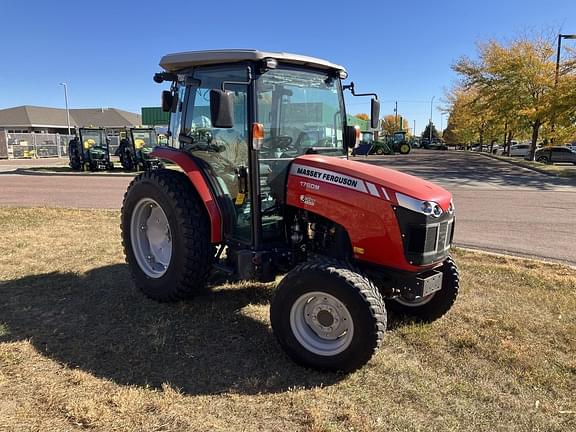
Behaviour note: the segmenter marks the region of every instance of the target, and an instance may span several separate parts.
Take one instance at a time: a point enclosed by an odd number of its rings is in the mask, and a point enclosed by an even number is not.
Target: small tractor
[[[396,153],[404,154],[408,154],[412,147],[406,138],[406,131],[400,131],[396,132],[391,136],[386,136],[384,140],[374,140],[375,133],[372,131],[362,131],[359,145],[354,148],[352,152],[353,155],[367,155],[371,154],[382,155],[392,155]]]
[[[78,135],[69,142],[68,155],[69,153],[69,166],[74,170],[88,170],[92,171],[111,170],[114,168],[113,164],[110,159],[109,142],[104,128],[78,128]]]
[[[120,132],[121,139],[115,155],[119,157],[121,165],[124,169],[129,171],[136,170],[142,170],[144,171],[157,169],[164,166],[159,159],[150,155],[154,147],[158,146],[158,141],[156,133],[153,128],[127,128]]]
[[[171,88],[162,92],[162,108],[170,112],[169,145],[155,148],[152,155],[178,168],[143,172],[132,181],[125,195],[121,217],[122,239],[127,262],[136,286],[147,296],[160,302],[179,301],[206,291],[210,272],[220,272],[231,280],[273,281],[282,274],[270,307],[270,323],[281,348],[298,364],[321,370],[350,372],[365,365],[381,345],[387,325],[387,309],[416,320],[431,321],[444,315],[454,303],[460,286],[457,266],[449,255],[454,231],[454,206],[450,192],[427,181],[383,167],[349,160],[346,153],[360,141],[360,130],[347,125],[343,91],[349,90],[355,96],[371,96],[371,126],[378,126],[379,104],[376,94],[356,94],[353,83],[343,85],[347,73],[343,67],[321,59],[287,53],[250,50],[219,50],[178,53],[162,57],[155,82],[171,81]]]

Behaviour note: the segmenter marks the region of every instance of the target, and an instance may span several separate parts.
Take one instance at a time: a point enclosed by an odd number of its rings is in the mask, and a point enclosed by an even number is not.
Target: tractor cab
[[[120,142],[115,154],[120,158],[120,162],[123,168],[130,171],[135,170],[151,170],[160,168],[163,166],[159,159],[151,156],[152,150],[159,144],[156,132],[153,128],[127,128],[120,132]]]
[[[153,76],[156,83],[170,82],[170,89],[162,92],[162,108],[170,114],[167,146],[157,146],[150,155],[172,163],[167,168],[142,173],[132,181],[125,196],[122,211],[122,234],[127,262],[136,284],[147,296],[163,302],[194,296],[207,288],[210,271],[220,272],[230,279],[270,281],[285,273],[271,302],[270,321],[280,344],[294,360],[309,367],[339,371],[353,371],[368,361],[381,343],[386,323],[386,306],[426,321],[440,317],[453,305],[458,289],[458,274],[454,263],[448,255],[454,230],[454,208],[450,193],[432,183],[385,168],[348,159],[348,150],[357,146],[361,139],[360,129],[347,124],[344,90],[355,96],[372,96],[370,127],[376,129],[379,122],[379,101],[374,93],[356,93],[354,83],[343,84],[348,74],[342,66],[317,58],[293,54],[250,50],[193,51],[167,55],[159,61],[163,71]]]
[[[79,128],[76,137],[69,142],[69,164],[72,169],[77,170],[85,170],[96,171],[113,169],[113,164],[110,160],[109,141],[106,135],[105,129],[101,128]]]
[[[157,75],[158,80],[171,79],[172,87],[163,104],[171,113],[169,144],[193,157],[210,180],[218,205],[222,210],[222,237],[246,245],[247,251],[251,248],[261,249],[265,242],[284,241],[287,227],[295,222],[285,219],[284,208],[287,199],[286,186],[288,170],[295,158],[305,155],[346,159],[348,145],[354,146],[358,137],[354,127],[346,125],[342,78],[347,75],[343,67],[321,60],[301,56],[245,51],[213,51],[214,58],[208,58],[206,52],[164,56],[160,64],[167,71]],[[378,120],[378,100],[373,98],[374,122]],[[353,83],[349,88],[354,92]]]

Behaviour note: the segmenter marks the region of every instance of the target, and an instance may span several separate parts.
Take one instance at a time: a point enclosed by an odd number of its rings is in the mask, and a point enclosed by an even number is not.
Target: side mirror
[[[344,132],[344,140],[346,148],[354,148],[359,141],[360,137],[360,130],[355,126],[346,126]]]
[[[373,129],[377,129],[379,125],[380,103],[378,99],[372,98],[371,101],[371,128]]]
[[[233,128],[234,124],[233,94],[230,92],[214,89],[210,91],[210,110],[212,126],[216,128]]]
[[[162,109],[163,112],[171,112],[172,110],[174,98],[173,94],[169,91],[165,90],[162,93],[161,99]]]

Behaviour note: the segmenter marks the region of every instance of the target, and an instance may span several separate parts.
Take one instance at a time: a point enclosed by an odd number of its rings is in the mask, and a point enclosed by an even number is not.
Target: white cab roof
[[[327,61],[322,59],[296,54],[280,52],[270,52],[247,49],[227,49],[225,50],[216,50],[194,51],[170,54],[163,56],[159,64],[164,69],[169,72],[176,72],[196,66],[247,61],[257,61],[269,58],[273,58],[280,62],[285,63],[308,66],[325,70],[340,70],[345,71],[344,67]]]

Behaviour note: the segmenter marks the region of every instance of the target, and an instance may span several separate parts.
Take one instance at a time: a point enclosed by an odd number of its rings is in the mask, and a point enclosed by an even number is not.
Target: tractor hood
[[[424,201],[435,201],[444,210],[448,209],[452,196],[450,192],[435,184],[417,177],[386,168],[362,162],[318,155],[306,155],[295,158],[289,173],[321,182],[339,184],[344,187],[385,199],[393,203],[397,203],[395,191],[413,198]]]

